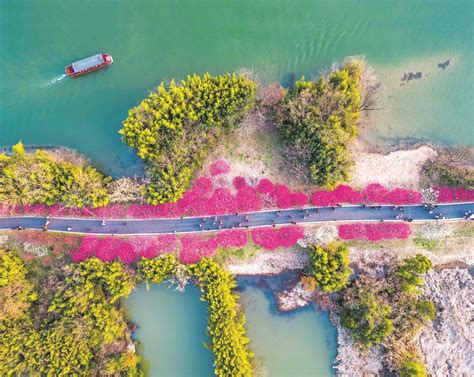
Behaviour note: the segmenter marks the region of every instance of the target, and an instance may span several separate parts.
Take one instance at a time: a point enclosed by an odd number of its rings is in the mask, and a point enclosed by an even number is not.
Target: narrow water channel
[[[262,369],[266,371],[268,376],[331,376],[333,363],[336,353],[336,332],[329,321],[328,314],[318,310],[313,306],[301,309],[289,314],[278,313],[271,292],[284,281],[285,276],[264,278],[238,278],[238,284],[243,303],[246,311],[248,335],[252,341],[251,346]],[[213,376],[213,354],[202,345],[208,340],[205,334],[207,319],[207,310],[206,303],[201,301],[199,289],[189,285],[184,293],[178,292],[164,284],[159,286],[153,285],[148,291],[144,285],[136,289],[124,303],[129,316],[139,327],[134,336],[140,341],[139,353],[143,356],[146,375],[150,377],[166,376],[176,377]]]

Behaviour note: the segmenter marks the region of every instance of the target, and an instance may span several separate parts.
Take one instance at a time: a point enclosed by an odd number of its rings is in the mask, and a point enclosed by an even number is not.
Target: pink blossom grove
[[[289,247],[293,245],[300,239],[304,237],[304,229],[300,226],[287,226],[279,228],[274,228],[268,227],[256,228],[251,231],[252,239],[255,244],[267,250],[274,250],[280,247]]]
[[[386,239],[405,239],[409,237],[411,233],[409,225],[405,223],[381,223],[373,224],[357,223],[355,224],[347,224],[339,225],[338,228],[339,238],[344,240],[365,239],[372,241],[378,241]]]

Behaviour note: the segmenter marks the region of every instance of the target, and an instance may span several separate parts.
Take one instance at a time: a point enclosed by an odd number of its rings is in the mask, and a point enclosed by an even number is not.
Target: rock
[[[314,297],[314,291],[309,291],[305,288],[303,283],[300,280],[294,287],[289,290],[282,291],[273,293],[275,297],[277,304],[278,310],[285,312],[293,310],[309,305],[312,301]]]
[[[426,362],[428,374],[434,376],[464,376],[473,375],[474,365],[474,280],[467,269],[445,269],[438,272],[430,270],[425,279],[425,294],[437,307],[437,318],[418,336],[418,344]]]
[[[338,377],[356,377],[379,376],[383,368],[383,350],[381,346],[375,346],[370,349],[371,350],[363,351],[357,346],[346,329],[342,328],[339,323],[339,317],[336,315],[332,315],[331,320],[336,327],[338,332],[337,339],[338,344],[336,361],[334,368]]]

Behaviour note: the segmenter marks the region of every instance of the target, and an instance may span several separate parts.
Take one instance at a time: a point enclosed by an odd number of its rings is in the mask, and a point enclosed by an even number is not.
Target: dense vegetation
[[[33,154],[26,154],[21,142],[14,146],[11,157],[0,153],[0,203],[8,205],[25,205],[37,203],[52,205],[57,203],[70,207],[95,207],[107,205],[109,200],[106,185],[109,180],[92,167],[84,164],[76,164],[58,159],[52,154],[43,150],[38,150]]]
[[[232,276],[222,268],[219,264],[208,258],[204,258],[198,263],[192,266],[192,270],[203,293],[203,298],[208,302],[209,308],[208,333],[211,339],[210,347],[215,357],[215,375],[220,376],[252,376],[252,368],[250,360],[253,356],[248,346],[249,340],[245,335],[245,315],[238,309],[237,296],[231,292],[236,285]]]
[[[388,351],[388,361],[394,369],[398,370],[400,374],[407,375],[422,376],[424,372],[424,365],[417,357],[411,342],[427,321],[435,319],[435,308],[432,302],[421,298],[421,292],[420,288],[423,284],[422,275],[431,268],[431,261],[423,255],[419,254],[411,258],[408,258],[391,268],[386,278],[375,278],[363,275],[359,276],[343,294],[341,316],[341,325],[347,328],[356,341],[365,347],[369,347],[375,344],[382,344]],[[411,371],[418,371],[417,374],[409,374]]]
[[[277,118],[281,132],[282,138],[287,147],[285,156],[292,166],[292,171],[298,171],[298,166],[302,167],[307,179],[311,183],[328,188],[333,188],[339,183],[347,181],[349,177],[349,169],[352,163],[348,150],[348,144],[357,135],[357,125],[361,111],[361,77],[363,70],[362,63],[354,60],[345,64],[338,70],[331,72],[326,76],[321,76],[317,81],[310,81],[303,78],[295,83],[294,88],[290,89],[283,100],[281,109],[278,113]]]
[[[315,245],[310,246],[310,254],[312,276],[313,276],[318,287],[326,292],[337,292],[346,286],[352,271],[349,266],[348,251],[347,247],[344,244],[332,243],[325,246]]]
[[[466,147],[458,147],[439,150],[438,156],[425,162],[421,171],[421,180],[424,186],[429,187],[461,187],[467,189],[474,189],[474,171],[473,167],[474,161],[474,149]]]
[[[46,276],[29,276],[23,260],[10,251],[0,251],[0,283],[2,303],[2,316],[0,322],[0,375],[18,375],[22,374],[56,376],[108,374],[119,374],[133,376],[141,374],[137,371],[138,356],[119,344],[126,345],[125,332],[126,324],[122,310],[118,306],[117,300],[129,294],[132,288],[133,276],[120,262],[103,263],[95,258],[78,264],[71,264],[51,269]]]
[[[175,257],[171,254],[166,254],[158,258],[150,259],[142,258],[137,264],[137,269],[140,280],[145,282],[148,288],[150,285],[150,283],[160,284],[165,280],[170,278],[176,271],[177,264]]]
[[[167,86],[162,82],[158,87],[157,91],[153,92],[136,107],[131,109],[120,131],[126,144],[137,149],[138,154],[147,164],[147,173],[150,183],[146,189],[146,197],[151,204],[177,201],[189,186],[195,172],[202,164],[203,160],[223,132],[235,125],[254,104],[256,88],[254,82],[244,75],[228,74],[216,76],[206,74],[201,77],[197,75],[189,76],[178,84],[173,81]]]

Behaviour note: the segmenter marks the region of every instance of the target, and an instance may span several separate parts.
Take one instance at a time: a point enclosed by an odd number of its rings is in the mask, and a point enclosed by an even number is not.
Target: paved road
[[[339,221],[354,221],[358,222],[373,221],[395,221],[402,222],[409,218],[415,221],[424,221],[431,220],[436,221],[435,217],[439,217],[439,221],[448,220],[464,220],[465,213],[469,211],[474,212],[474,202],[467,203],[443,204],[431,210],[420,205],[412,206],[404,206],[402,211],[393,206],[365,206],[321,207],[310,207],[302,209],[274,210],[241,214],[199,217],[164,219],[137,219],[107,220],[103,226],[100,219],[68,218],[50,218],[48,227],[49,231],[85,234],[115,234],[119,235],[136,234],[159,234],[215,231],[221,229],[244,228],[302,223],[313,223]],[[28,217],[0,217],[0,229],[13,229],[20,226],[26,229],[42,230],[46,221],[46,217]],[[70,232],[66,229],[71,226]]]

